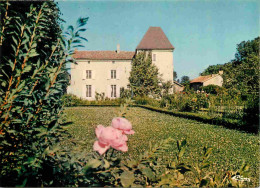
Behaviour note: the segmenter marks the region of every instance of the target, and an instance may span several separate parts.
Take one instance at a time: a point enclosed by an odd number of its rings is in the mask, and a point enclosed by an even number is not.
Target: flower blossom
[[[122,133],[122,131],[110,126],[109,127],[105,127],[102,125],[98,125],[95,131],[98,141],[95,141],[93,148],[95,151],[99,152],[100,155],[104,154],[107,150],[111,147],[117,150],[125,152],[128,151],[128,147],[126,141],[128,140],[127,136]]]
[[[119,117],[115,117],[117,118],[113,118],[112,123],[112,127],[117,128],[115,129],[121,130],[123,134],[133,134],[136,132],[132,130],[132,125],[127,119]]]

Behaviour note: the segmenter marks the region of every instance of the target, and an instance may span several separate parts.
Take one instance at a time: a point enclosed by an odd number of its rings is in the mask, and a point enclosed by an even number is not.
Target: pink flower
[[[105,127],[102,125],[98,125],[95,131],[98,141],[95,141],[93,148],[94,150],[99,152],[100,155],[104,154],[107,150],[111,147],[117,150],[125,152],[128,151],[128,147],[126,142],[128,139],[126,135],[122,134],[122,132],[121,131],[110,126],[109,127]]]
[[[117,118],[113,118],[112,123],[112,127],[116,128],[116,129],[120,130],[125,134],[133,134],[136,132],[132,130],[132,125],[127,119],[119,117],[115,117]]]

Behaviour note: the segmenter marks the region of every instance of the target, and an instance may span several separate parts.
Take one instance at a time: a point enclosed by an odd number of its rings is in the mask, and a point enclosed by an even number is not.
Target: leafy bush
[[[172,110],[172,109],[183,112],[191,112],[191,111],[195,112],[199,110],[202,106],[202,104],[200,103],[206,102],[202,100],[200,96],[199,100],[200,99],[198,102],[198,97],[194,94],[189,94],[191,95],[185,94],[172,94],[170,95],[166,95],[160,100],[167,104],[164,105],[169,107],[168,108]],[[165,101],[167,102],[164,102]]]
[[[118,106],[126,101],[125,100],[120,98],[114,99],[105,98],[104,99],[103,94],[101,94],[102,98],[98,100],[94,100],[92,101],[84,99],[82,99],[74,95],[70,94],[66,94],[64,95],[63,95],[62,99],[64,106],[68,107],[75,106],[90,106],[88,105],[101,106],[114,105]]]
[[[120,98],[131,98],[132,96],[131,90],[130,89],[126,89],[123,87],[121,88],[120,89]]]
[[[177,152],[175,153],[175,157],[171,158],[166,164],[162,162],[162,156],[172,144],[174,140],[169,138],[153,146],[149,142],[149,146],[142,156],[140,156],[138,160],[128,159],[124,161],[121,161],[117,150],[113,149],[108,150],[104,156],[105,157],[96,156],[88,162],[88,164],[85,168],[85,173],[89,179],[79,186],[120,186],[124,187],[135,186],[169,186],[173,187],[192,186],[222,187],[239,186],[250,186],[250,179],[246,178],[249,174],[249,166],[245,163],[243,163],[239,171],[233,171],[223,172],[220,174],[209,172],[208,170],[212,163],[210,162],[209,158],[212,152],[212,148],[204,147],[201,158],[193,163],[192,164],[188,164],[183,161],[183,157],[186,149],[187,140],[177,141]],[[187,176],[192,177],[192,179],[188,180]]]
[[[95,92],[95,100],[97,101],[101,101],[105,100],[105,93],[103,92],[101,93]]]
[[[138,97],[134,97],[135,104],[140,105],[149,105],[159,107],[159,105],[160,105],[158,100],[145,96],[136,96]]]
[[[82,105],[83,104],[83,100],[82,100],[75,95],[71,94],[66,94],[64,95],[63,95],[61,99],[65,107],[66,105],[66,107],[75,106]]]
[[[218,91],[222,88],[220,86],[214,85],[210,84],[212,85],[205,86],[200,89],[204,91],[207,93],[214,94],[218,94]]]
[[[61,36],[61,30],[59,26],[59,10],[56,4],[52,1],[32,2],[1,2],[0,8],[4,15],[1,19],[1,40],[0,45],[2,52],[0,68],[0,151],[0,186],[66,186],[70,185],[76,186],[78,179],[75,178],[75,173],[79,173],[84,163],[84,158],[80,158],[78,154],[61,146],[60,143],[63,140],[66,133],[63,122],[61,122],[60,117],[62,113],[62,101],[60,100],[69,82],[66,65],[69,62],[73,63],[72,54],[75,47],[79,46],[80,40],[80,33],[86,29],[82,28],[86,23],[87,18],[78,19],[78,28],[69,27],[66,36]]]

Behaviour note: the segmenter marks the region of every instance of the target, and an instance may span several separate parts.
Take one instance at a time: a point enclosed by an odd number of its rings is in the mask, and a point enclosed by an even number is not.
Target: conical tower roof
[[[138,50],[142,50],[163,49],[174,49],[173,45],[172,45],[163,31],[160,27],[150,27],[139,44],[136,49]]]

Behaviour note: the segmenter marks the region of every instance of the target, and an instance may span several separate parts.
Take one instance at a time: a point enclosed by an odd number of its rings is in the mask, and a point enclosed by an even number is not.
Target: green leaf
[[[152,170],[150,168],[146,167],[146,168],[141,169],[141,173],[142,172],[144,176],[148,177],[150,179],[154,179],[155,177],[155,175],[154,175]]]
[[[133,172],[128,171],[124,171],[121,175],[120,177],[121,183],[123,187],[128,187],[132,185],[133,185],[133,183],[135,179]]]
[[[32,68],[32,66],[30,65],[26,65],[23,71],[25,74],[25,72],[29,72]]]
[[[181,149],[178,155],[179,155],[179,157],[180,159],[183,155],[185,151],[185,148],[181,148]]]
[[[106,169],[110,167],[110,163],[105,159],[104,160],[104,168],[106,168]]]
[[[94,159],[90,160],[84,168],[85,171],[86,169],[86,171],[90,169],[91,168],[97,168],[103,163],[99,160],[97,159]]]

